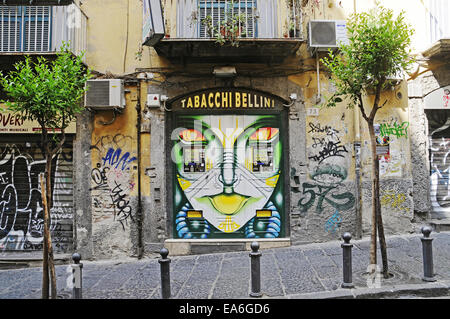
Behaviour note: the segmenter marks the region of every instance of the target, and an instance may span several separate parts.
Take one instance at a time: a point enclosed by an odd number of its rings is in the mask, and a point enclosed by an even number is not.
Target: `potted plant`
[[[229,42],[233,46],[239,46],[239,37],[246,37],[245,22],[246,22],[245,15],[241,13],[233,14],[226,12],[224,17],[218,24],[214,24],[212,16],[208,15],[204,18],[200,20],[200,23],[205,26],[206,31],[208,36],[216,39],[216,42],[222,45]]]
[[[294,38],[296,33],[296,28],[294,22],[290,18],[288,22],[288,20],[285,21],[284,30],[285,30],[283,34],[285,38]]]

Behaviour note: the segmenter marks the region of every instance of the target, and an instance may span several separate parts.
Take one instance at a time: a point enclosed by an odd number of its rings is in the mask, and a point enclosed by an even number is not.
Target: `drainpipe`
[[[138,167],[137,171],[138,177],[138,192],[137,215],[137,235],[138,239],[137,250],[138,259],[141,259],[143,256],[143,248],[142,227],[143,225],[142,220],[143,216],[142,211],[141,181],[141,119],[141,82],[142,81],[138,80],[137,85],[137,102],[136,106],[137,116],[137,121],[136,125],[137,131],[137,149]]]

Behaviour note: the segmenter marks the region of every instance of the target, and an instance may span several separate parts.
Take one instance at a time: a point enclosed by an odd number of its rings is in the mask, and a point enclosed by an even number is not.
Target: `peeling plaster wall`
[[[77,117],[77,133],[74,142],[74,189],[74,222],[75,226],[74,239],[74,249],[81,254],[84,258],[89,259],[93,257],[92,227],[91,196],[86,178],[89,178],[91,171],[91,159],[90,152],[92,125],[92,115],[89,111],[85,111]]]
[[[96,258],[108,258],[121,255],[126,256],[134,254],[133,244],[136,240],[137,196],[138,161],[137,148],[137,136],[136,123],[137,119],[135,106],[137,100],[136,87],[126,87],[131,91],[126,96],[126,108],[112,120],[112,111],[104,111],[98,112],[94,115],[92,136],[90,145],[91,157],[90,189],[91,200],[93,253]]]
[[[291,240],[295,243],[318,242],[339,239],[343,231],[349,231],[356,234],[357,224],[355,186],[355,175],[353,137],[353,111],[348,109],[344,103],[334,108],[319,107],[317,100],[318,87],[316,72],[308,72],[298,76],[293,76],[289,78],[303,88],[304,108],[295,114],[295,118],[290,116],[290,128],[291,140],[300,133],[303,137],[303,149],[297,149],[295,141],[291,146],[291,219],[292,227]],[[334,89],[325,74],[321,74],[320,80],[321,92],[326,96]]]
[[[413,180],[411,158],[411,146],[412,131],[408,108],[407,87],[404,82],[392,90],[384,92],[380,101],[386,104],[378,112],[375,119],[375,123],[380,125],[380,136],[388,137],[386,143],[390,153],[380,157],[380,200],[385,234],[398,234],[413,231],[414,208],[413,193]],[[371,226],[371,156],[368,130],[366,121],[362,120],[361,125],[362,136],[361,155],[362,169],[362,225],[363,233],[369,234]],[[373,98],[365,101],[367,105],[373,105]]]

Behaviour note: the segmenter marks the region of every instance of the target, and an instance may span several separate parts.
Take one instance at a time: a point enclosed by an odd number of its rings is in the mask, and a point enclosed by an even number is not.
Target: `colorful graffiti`
[[[0,251],[36,250],[42,249],[43,234],[43,210],[39,175],[45,171],[45,161],[40,143],[32,142],[28,142],[21,144],[13,144],[1,145],[0,154]],[[51,175],[53,199],[53,205],[50,210],[50,229],[54,246],[55,252],[64,252],[71,248],[72,242],[72,221],[73,217],[72,208],[72,143],[66,143],[62,151],[53,158]]]
[[[134,221],[132,208],[130,204],[129,192],[134,189],[134,177],[130,165],[138,159],[123,149],[131,146],[132,138],[119,134],[113,136],[102,136],[95,144],[91,145],[91,149],[95,152],[98,160],[95,167],[91,171],[91,185],[94,222],[100,220],[112,218],[120,223],[123,229],[127,226],[129,220]]]
[[[177,238],[262,238],[273,238],[283,235],[283,209],[282,182],[283,178],[281,129],[278,116],[273,115],[257,116],[240,116],[236,115],[216,116],[177,116],[177,128],[173,131],[172,138],[174,142],[172,157],[174,164],[174,209],[175,213],[174,224]]]

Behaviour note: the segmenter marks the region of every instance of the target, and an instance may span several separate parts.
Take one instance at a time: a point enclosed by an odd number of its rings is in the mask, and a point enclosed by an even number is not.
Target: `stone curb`
[[[437,282],[418,284],[407,284],[391,286],[387,286],[379,288],[356,288],[348,289],[340,288],[334,291],[327,291],[314,293],[296,294],[278,298],[295,299],[367,299],[392,298],[399,297],[403,295],[414,295],[420,297],[428,297],[450,295],[450,281],[441,281]]]

